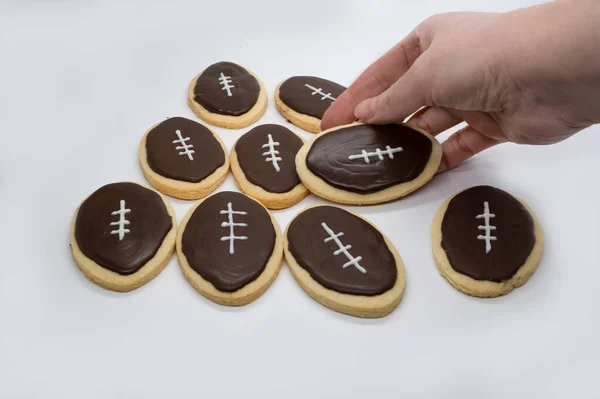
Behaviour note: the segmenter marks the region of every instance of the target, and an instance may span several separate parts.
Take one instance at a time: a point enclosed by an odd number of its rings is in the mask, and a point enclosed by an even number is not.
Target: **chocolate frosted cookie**
[[[188,104],[197,116],[210,124],[222,127],[236,129],[245,127],[257,121],[264,114],[267,104],[267,94],[263,84],[256,75],[242,66],[229,62],[220,62],[210,66],[192,80],[188,88]]]
[[[139,157],[143,173],[152,186],[163,193],[181,199],[197,199],[206,196],[222,183],[228,173],[229,161],[225,146],[218,136],[206,127],[198,123],[182,117],[173,117],[154,125],[142,138],[139,149]]]
[[[284,240],[284,249],[286,260],[296,280],[310,296],[325,306],[339,312],[359,317],[372,318],[382,317],[392,312],[398,305],[403,294],[405,283],[405,272],[402,260],[391,242],[370,223],[361,217],[337,207],[327,206],[316,206],[304,210],[293,219],[286,230]]]
[[[301,138],[285,127],[273,124],[259,125],[243,135],[235,144],[231,152],[231,169],[239,187],[247,194],[263,203],[269,209],[281,209],[289,207],[299,202],[307,195],[308,191],[301,182],[296,172],[295,159],[297,153],[304,143]]]
[[[325,112],[329,107],[347,88],[338,84],[322,78],[307,76],[294,76],[280,83],[276,89],[275,94],[275,102],[277,108],[284,118],[301,128],[312,133],[319,133],[321,120]]]
[[[89,280],[109,290],[126,292],[138,288],[152,279],[166,266],[174,250],[177,225],[175,215],[172,209],[162,196],[154,191],[134,183],[114,183],[103,186],[84,200],[75,213],[72,223],[70,240],[72,254],[76,264]]]
[[[541,259],[543,248],[543,232],[535,216],[525,203],[502,190],[488,186],[476,186],[458,193],[444,203],[434,218],[432,233],[434,257],[441,273],[449,282],[459,290],[469,295],[480,297],[494,297],[507,294],[527,281],[534,272]]]
[[[436,173],[441,160],[442,152],[440,144],[428,133],[412,129],[404,125],[369,125],[358,123],[328,130],[314,137],[302,147],[296,158],[297,173],[304,184],[312,193],[337,203],[364,205],[386,202],[403,196],[419,188],[428,182]]]
[[[281,234],[277,223],[264,206],[244,194],[233,192],[220,192],[205,199],[191,209],[181,223],[177,237],[177,253],[180,265],[185,276],[195,289],[211,300],[222,305],[235,306],[245,305],[260,297],[274,280],[279,272],[283,258]]]

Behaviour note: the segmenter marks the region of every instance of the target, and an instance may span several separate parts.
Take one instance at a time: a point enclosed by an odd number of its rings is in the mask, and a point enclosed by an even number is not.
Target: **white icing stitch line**
[[[282,158],[278,156],[279,151],[275,150],[275,147],[280,145],[280,143],[273,141],[272,135],[268,133],[268,142],[260,148],[268,148],[268,151],[261,154],[268,157],[264,160],[267,162],[271,162],[274,168],[277,172],[281,171],[279,166],[278,161],[282,161]]]
[[[479,240],[485,240],[486,244],[486,254],[490,252],[492,248],[491,241],[497,240],[497,237],[491,235],[491,231],[496,230],[496,226],[490,225],[490,219],[496,217],[495,214],[490,213],[489,204],[486,200],[484,203],[484,213],[476,216],[476,219],[484,218],[484,225],[477,226],[479,230],[485,230],[485,235],[480,235],[476,238]]]
[[[118,226],[118,229],[109,231],[111,235],[118,234],[119,236],[119,240],[122,241],[126,233],[130,233],[130,230],[125,228],[125,226],[130,224],[130,221],[126,220],[125,215],[131,212],[131,209],[127,209],[125,200],[120,200],[120,209],[117,211],[113,211],[110,215],[119,215],[119,221],[110,223],[111,226]]]
[[[222,90],[224,90],[227,92],[227,96],[230,97],[232,96],[231,88],[232,88],[236,87],[230,83],[232,83],[231,77],[230,76],[226,76],[221,72],[219,80],[219,83],[223,86]]]
[[[349,261],[344,264],[343,267],[344,269],[350,266],[354,266],[363,274],[367,273],[367,270],[362,266],[358,263],[362,260],[362,256],[354,257],[348,252],[353,246],[349,245],[344,246],[342,242],[338,239],[345,234],[342,232],[335,234],[334,231],[329,228],[327,224],[323,222],[321,225],[328,234],[330,236],[323,241],[328,242],[332,240],[335,242],[339,249],[333,252],[334,255],[338,255],[342,253],[346,256]]]
[[[384,151],[378,148],[372,152],[367,152],[366,150],[362,150],[360,154],[356,154],[348,156],[348,160],[362,159],[368,164],[370,164],[370,157],[377,156],[380,160],[384,160],[384,155],[387,155],[390,159],[394,159],[394,153],[398,153],[403,151],[403,148],[401,147],[392,148],[388,145]]]
[[[332,93],[324,93],[321,88],[317,88],[308,84],[303,85],[313,91],[310,95],[320,95],[322,96],[321,100],[329,99],[333,101],[337,99],[330,94]]]
[[[221,241],[229,241],[230,246],[229,251],[230,254],[234,254],[234,244],[235,240],[246,240],[249,238],[246,236],[235,236],[234,231],[234,227],[247,227],[247,223],[235,223],[233,220],[233,215],[247,215],[247,212],[241,211],[233,211],[231,201],[227,205],[227,210],[221,210],[220,214],[228,214],[228,222],[223,222],[220,227],[229,227],[229,236],[221,237]]]
[[[185,150],[177,154],[182,155],[187,155],[188,159],[192,161],[193,161],[193,157],[192,154],[196,152],[195,151],[190,149],[194,147],[192,144],[187,144],[186,141],[192,140],[188,137],[183,138],[180,130],[176,130],[176,134],[179,140],[175,140],[171,143],[176,144],[181,144],[181,146],[177,146],[175,150]]]

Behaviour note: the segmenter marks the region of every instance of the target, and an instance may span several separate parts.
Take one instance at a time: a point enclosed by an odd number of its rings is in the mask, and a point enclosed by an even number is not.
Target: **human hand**
[[[549,144],[563,140],[600,120],[600,30],[597,23],[600,18],[600,2],[592,0],[569,1],[565,0],[503,14],[475,13],[454,13],[437,15],[426,20],[403,40],[368,68],[332,105],[324,116],[321,126],[323,130],[359,119],[367,123],[383,124],[401,121],[416,112],[406,123],[436,135],[465,121],[467,126],[451,135],[443,144],[443,157],[439,172],[453,168],[466,159],[499,143],[509,141],[526,144]]]

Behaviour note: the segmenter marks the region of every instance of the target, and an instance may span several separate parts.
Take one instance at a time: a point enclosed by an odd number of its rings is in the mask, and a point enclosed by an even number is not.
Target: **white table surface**
[[[441,176],[411,197],[383,206],[351,208],[375,223],[396,245],[407,266],[407,288],[399,309],[382,320],[364,320],[333,313],[308,297],[295,282],[286,266],[264,297],[243,308],[223,308],[204,299],[185,280],[174,257],[162,274],[142,288],[127,294],[108,292],[87,281],[72,261],[68,246],[69,224],[75,208],[84,197],[106,183],[127,180],[145,183],[136,157],[139,140],[148,127],[169,116],[195,117],[186,104],[186,85],[195,74],[214,61],[231,60],[251,68],[261,77],[269,91],[269,109],[259,123],[285,123],[273,105],[272,92],[279,80],[298,74],[312,74],[348,84],[370,63],[430,14],[450,10],[501,11],[527,5],[528,1],[483,2],[479,1],[345,1],[305,0],[289,4],[283,1],[208,2],[198,0],[167,5],[97,1],[0,1],[0,398],[467,398],[599,398],[600,318],[598,291],[600,276],[599,186],[597,156],[600,145],[600,126],[557,145],[543,148],[502,145]],[[506,297],[488,300],[470,298],[456,291],[438,273],[431,255],[430,223],[439,205],[454,192],[475,184],[494,184],[526,200],[538,215],[546,234],[546,248],[540,268],[526,285]],[[302,207],[322,201],[312,196],[289,210],[274,212],[283,227]],[[246,130],[215,129],[229,147]],[[180,220],[193,203],[172,200]],[[231,174],[219,190],[236,189]]]

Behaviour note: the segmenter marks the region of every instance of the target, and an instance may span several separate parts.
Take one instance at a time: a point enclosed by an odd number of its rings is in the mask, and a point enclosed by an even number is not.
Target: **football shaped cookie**
[[[325,112],[329,107],[346,89],[346,88],[336,83],[321,78],[308,76],[294,76],[280,83],[277,87],[275,93],[275,103],[277,108],[283,117],[297,126],[309,132],[316,133],[320,132],[320,126],[321,120]]]
[[[163,193],[181,199],[197,199],[206,196],[222,183],[228,173],[229,165],[229,160],[225,146],[218,136],[206,127],[198,123],[182,117],[173,117],[159,123],[151,128],[142,138],[139,149],[139,157],[143,173],[152,186]]]
[[[537,267],[541,259],[543,250],[543,233],[537,218],[525,203],[502,190],[488,186],[476,186],[460,192],[445,202],[437,213],[433,222],[432,237],[434,258],[442,275],[456,288],[466,294],[479,297],[495,297],[507,294],[526,283]]]
[[[289,207],[297,203],[307,196],[308,191],[301,182],[296,172],[295,159],[297,153],[303,144],[303,140],[287,128],[280,125],[269,124],[257,126],[243,135],[235,144],[231,152],[231,168],[238,185],[242,191],[263,203],[269,209],[281,209]]]
[[[403,263],[397,251],[388,239],[366,220],[340,208],[329,206],[315,206],[305,210],[295,217],[286,230],[284,241],[284,249],[286,260],[295,278],[302,288],[313,298],[325,306],[339,312],[359,317],[376,318],[385,316],[393,311],[398,305],[402,297],[405,285],[405,272]]]
[[[125,292],[138,288],[152,279],[166,266],[174,250],[177,226],[174,211],[161,195],[154,191],[134,183],[113,183],[102,187],[89,196],[78,208],[73,218],[70,239],[72,254],[76,264],[88,279],[106,289]]]
[[[260,297],[275,279],[280,269],[283,256],[281,234],[277,223],[263,205],[243,194],[232,192],[220,192],[205,199],[191,209],[181,223],[176,242],[178,259],[184,275],[194,288],[207,298],[222,305],[235,306],[245,305]]]
[[[267,94],[263,84],[254,73],[239,65],[229,62],[220,62],[210,66],[194,78],[188,86],[188,104],[197,116],[210,124],[226,128],[236,129],[245,127],[255,122],[264,114],[267,104]]]
[[[366,205],[387,202],[403,196],[419,188],[428,182],[436,173],[441,160],[442,152],[440,144],[428,133],[416,130],[403,125],[368,125],[359,123],[334,128],[315,136],[301,148],[296,158],[297,172],[304,185],[313,193],[323,198],[336,202],[345,204]]]

